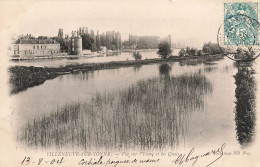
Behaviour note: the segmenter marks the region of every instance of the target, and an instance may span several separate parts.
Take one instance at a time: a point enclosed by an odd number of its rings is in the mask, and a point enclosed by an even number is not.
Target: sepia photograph
[[[0,87],[1,91],[0,110],[0,167],[7,167],[42,167],[60,166],[65,167],[93,166],[108,167],[244,167],[260,167],[260,123],[259,119],[260,97],[260,80],[259,9],[260,1],[250,0],[127,0],[0,0]]]

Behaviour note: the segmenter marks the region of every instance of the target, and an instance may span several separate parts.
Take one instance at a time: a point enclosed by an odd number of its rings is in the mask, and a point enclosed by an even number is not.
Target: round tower
[[[73,55],[81,55],[82,53],[82,38],[80,37],[71,37],[70,54]]]
[[[81,37],[77,37],[76,41],[74,42],[76,43],[75,47],[76,53],[77,55],[81,55],[82,53],[82,38]]]

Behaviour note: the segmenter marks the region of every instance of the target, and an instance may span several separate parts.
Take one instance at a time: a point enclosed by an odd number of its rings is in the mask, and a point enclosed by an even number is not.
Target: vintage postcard
[[[260,167],[260,93],[260,82],[259,9],[260,1],[250,0],[87,0],[0,0],[0,87],[1,91],[0,110],[0,167],[78,167],[83,166],[116,167]]]

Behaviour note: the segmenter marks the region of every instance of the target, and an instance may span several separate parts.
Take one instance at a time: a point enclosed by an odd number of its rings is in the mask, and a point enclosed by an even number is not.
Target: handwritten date
[[[61,159],[56,159],[46,160],[43,158],[36,159],[38,160],[36,161],[32,160],[31,157],[29,157],[25,156],[23,160],[21,161],[20,165],[24,165],[35,164],[39,165],[43,164],[58,165],[59,165],[65,162],[64,159],[64,157],[60,158]]]

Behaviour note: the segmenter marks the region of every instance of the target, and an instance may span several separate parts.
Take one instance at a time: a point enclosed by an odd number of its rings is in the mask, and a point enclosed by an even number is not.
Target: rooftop
[[[58,42],[54,41],[56,40],[50,39],[21,39],[19,43],[22,44],[58,44]]]

